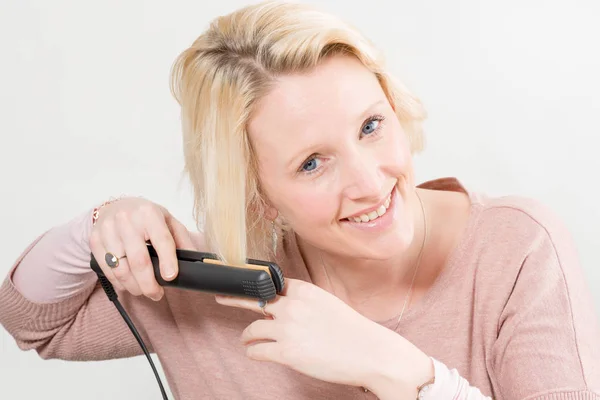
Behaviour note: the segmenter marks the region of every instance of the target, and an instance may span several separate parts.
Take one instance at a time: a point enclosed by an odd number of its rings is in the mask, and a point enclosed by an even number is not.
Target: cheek
[[[336,215],[337,208],[335,199],[332,194],[319,194],[312,190],[299,190],[294,193],[288,193],[280,204],[279,208],[281,215],[292,227],[295,231],[303,231],[302,227],[311,227],[311,229],[317,226],[327,225],[331,223],[332,215]]]

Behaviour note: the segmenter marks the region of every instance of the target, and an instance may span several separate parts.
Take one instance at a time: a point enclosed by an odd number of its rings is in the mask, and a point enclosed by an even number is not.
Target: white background
[[[532,196],[550,205],[564,220],[574,233],[588,281],[594,293],[596,309],[600,309],[600,236],[598,136],[600,132],[600,3],[595,0],[506,0],[501,2],[459,1],[320,1],[321,6],[348,19],[385,51],[392,70],[422,98],[430,114],[427,124],[428,148],[416,161],[418,180],[455,175],[469,188],[494,195],[513,194]],[[163,1],[1,0],[0,5],[0,244],[0,272],[4,276],[16,257],[41,231],[70,219],[108,197],[124,194],[142,195],[166,206],[189,227],[193,227],[190,186],[179,178],[183,166],[178,110],[167,85],[173,59],[199,35],[211,19],[246,4],[242,1]],[[99,399],[162,398],[146,358],[82,364],[40,360],[34,352],[21,352],[7,333],[0,328],[0,399]]]

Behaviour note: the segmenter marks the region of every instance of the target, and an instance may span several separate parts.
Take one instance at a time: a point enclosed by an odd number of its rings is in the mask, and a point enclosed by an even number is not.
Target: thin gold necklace
[[[427,224],[426,217],[425,209],[422,201],[417,191],[414,191],[419,201],[421,207],[423,218],[424,232],[422,244],[418,257],[415,269],[412,278],[408,293],[405,297],[404,303],[396,325],[393,331],[397,331],[402,318],[409,300],[411,296],[412,290],[419,266],[420,266],[423,252],[428,234]],[[319,253],[322,267],[324,271],[328,281],[328,283],[331,288],[335,297],[335,290],[332,285],[321,253],[320,251]],[[360,388],[366,393],[370,391],[365,387]]]
[[[419,201],[421,207],[423,218],[424,232],[422,244],[417,260],[409,290],[406,295],[402,309],[397,321],[394,331],[398,328],[410,298],[411,298],[412,291],[415,280],[421,261],[428,233],[425,209],[422,201],[418,193],[419,192],[414,191]],[[336,295],[326,268],[321,252],[319,252],[322,267],[324,271],[328,281],[328,283],[331,288],[334,295]]]

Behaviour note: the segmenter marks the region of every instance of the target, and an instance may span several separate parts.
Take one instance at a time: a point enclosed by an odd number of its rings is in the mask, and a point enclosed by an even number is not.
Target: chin
[[[413,235],[413,231],[412,227],[406,227],[403,229],[398,229],[376,238],[368,242],[362,241],[358,243],[355,241],[346,245],[348,249],[352,249],[349,252],[352,257],[364,259],[378,260],[382,261],[396,257],[400,254],[406,252],[412,241]]]

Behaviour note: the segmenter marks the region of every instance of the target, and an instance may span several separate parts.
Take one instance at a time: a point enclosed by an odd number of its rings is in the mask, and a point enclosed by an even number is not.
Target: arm
[[[489,365],[494,390],[498,399],[523,399],[532,400],[559,399],[563,400],[590,399],[600,399],[600,330],[592,299],[580,266],[576,249],[566,228],[555,217],[550,219],[540,229],[533,241],[534,244],[516,274],[514,285],[498,321],[498,336],[494,345]]]
[[[95,284],[97,277],[89,266],[90,256],[89,240],[91,228],[91,211],[87,211],[66,224],[53,228],[36,239],[22,254],[12,268],[9,277],[17,290],[30,301],[37,303],[52,303],[75,296],[85,291]]]
[[[15,262],[0,289],[0,323],[14,338],[18,346],[23,350],[35,349],[43,359],[54,358],[72,360],[98,360],[134,356],[143,352],[118,312],[98,285],[96,275],[89,267],[90,252],[89,247],[89,234],[91,230],[91,209],[67,223],[49,230],[30,244]],[[127,302],[131,299],[125,294],[119,293],[119,298],[125,308],[129,310]],[[142,324],[135,321],[135,316],[128,312],[143,337]]]

